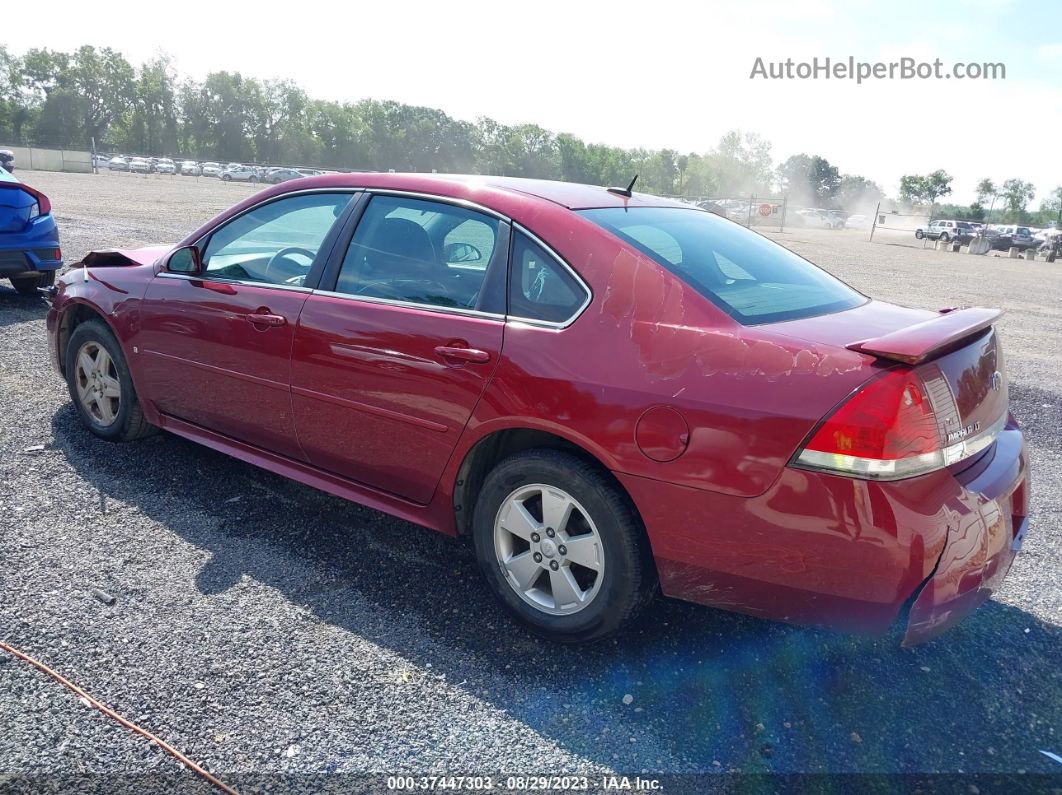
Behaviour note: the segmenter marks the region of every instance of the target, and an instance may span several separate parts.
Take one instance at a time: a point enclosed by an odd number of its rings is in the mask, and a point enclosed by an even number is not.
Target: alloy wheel
[[[569,615],[586,608],[598,593],[602,582],[605,562],[601,537],[589,513],[572,496],[562,489],[544,484],[531,484],[519,487],[503,501],[494,521],[494,544],[497,561],[507,582],[522,600],[543,612],[554,615]]]
[[[112,358],[105,348],[97,342],[90,340],[82,345],[76,357],[75,372],[75,384],[79,399],[83,408],[95,422],[104,427],[112,425],[117,419],[121,403],[121,387],[117,369]]]

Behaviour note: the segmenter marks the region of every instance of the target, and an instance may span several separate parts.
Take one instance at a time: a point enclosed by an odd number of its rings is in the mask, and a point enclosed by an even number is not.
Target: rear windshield
[[[671,208],[602,208],[578,211],[584,216],[639,250],[678,276],[739,322],[749,325],[784,321],[845,310],[866,303],[864,296],[802,258],[764,237],[712,213],[693,209]]]

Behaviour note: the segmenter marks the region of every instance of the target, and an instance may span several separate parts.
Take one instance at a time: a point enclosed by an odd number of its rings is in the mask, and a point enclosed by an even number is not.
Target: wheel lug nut
[[[551,561],[550,564],[550,568],[555,571],[559,569],[559,565],[557,561]]]
[[[542,560],[542,556],[540,553],[536,552],[533,554],[533,558],[535,562],[541,562]]]
[[[536,532],[531,533],[531,539],[533,543],[538,543],[541,539],[540,535]]]
[[[563,545],[558,545],[558,550],[561,555],[565,555],[567,550],[565,546]]]
[[[546,535],[551,538],[555,537],[555,532],[553,528],[547,528],[546,531]]]

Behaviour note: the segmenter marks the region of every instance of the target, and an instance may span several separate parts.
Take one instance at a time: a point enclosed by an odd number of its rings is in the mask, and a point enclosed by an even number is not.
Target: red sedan
[[[619,629],[656,593],[763,617],[873,632],[906,621],[906,644],[926,640],[962,619],[1001,585],[1027,527],[1027,468],[1022,435],[1010,413],[995,309],[922,311],[871,300],[781,246],[715,214],[629,190],[507,178],[345,173],[282,183],[241,202],[170,248],[93,252],[59,281],[48,320],[51,350],[86,428],[104,439],[127,441],[161,428],[315,487],[448,534],[470,536],[488,586],[515,616],[540,633],[565,642],[596,638]]]

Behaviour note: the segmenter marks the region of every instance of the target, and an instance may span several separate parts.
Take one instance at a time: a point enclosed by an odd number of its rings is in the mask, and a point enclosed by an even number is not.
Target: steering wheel
[[[263,280],[268,281],[268,277],[271,269],[278,264],[280,260],[286,258],[292,254],[300,254],[305,256],[309,259],[311,266],[316,256],[316,253],[304,248],[292,246],[281,249],[271,256],[263,272]],[[305,271],[301,273],[289,274],[293,276],[305,275]],[[285,273],[285,280],[290,276]],[[309,265],[304,270],[309,271]]]
[[[415,284],[419,290],[434,291],[436,295],[449,299],[448,289],[441,283],[433,280],[401,280],[390,282],[379,280],[373,280],[360,285],[351,293],[355,295],[370,295],[374,297],[391,298],[395,300],[410,301],[408,291],[400,291],[399,286],[405,284]]]

